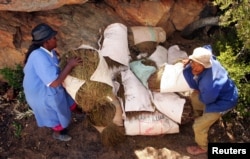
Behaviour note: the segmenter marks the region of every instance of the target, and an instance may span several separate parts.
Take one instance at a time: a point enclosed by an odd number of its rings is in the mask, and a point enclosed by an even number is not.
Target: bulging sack
[[[179,62],[184,59],[188,59],[188,56],[186,52],[180,49],[178,45],[174,45],[170,47],[169,47],[167,55],[168,57],[167,63],[170,64],[174,65],[175,64],[178,62]]]
[[[64,68],[67,63],[67,59],[69,59],[73,57],[79,57],[83,60],[82,64],[78,65],[73,69],[69,75],[74,78],[75,81],[84,81],[86,82],[79,87],[78,86],[78,90],[75,90],[75,94],[73,97],[78,105],[85,111],[87,112],[91,111],[94,107],[96,105],[103,105],[108,102],[110,102],[106,99],[108,95],[113,95],[113,90],[112,92],[113,87],[109,84],[102,82],[95,81],[91,80],[92,75],[95,73],[97,68],[98,68],[100,61],[100,57],[98,51],[94,49],[86,48],[81,48],[80,46],[80,48],[73,50],[63,54],[61,58],[60,67]],[[71,87],[75,86],[68,83],[66,89],[69,93],[71,91],[70,86]],[[107,80],[108,81],[112,81],[110,76],[106,77],[111,79]]]
[[[151,91],[157,91],[162,93],[171,92],[182,92],[191,91],[192,89],[190,88],[183,75],[183,64],[181,63],[177,63],[174,65],[166,64],[158,69],[158,70],[149,77],[148,82],[148,86]]]
[[[155,63],[157,67],[158,68],[159,68],[165,64],[166,62],[167,64],[168,58],[168,50],[164,47],[160,45],[158,45],[156,49],[151,56],[148,57],[148,59],[149,59],[155,62]]]
[[[104,36],[104,38],[101,50],[100,49],[100,54],[104,57],[108,57],[114,61],[115,61],[125,66],[128,66],[130,58],[129,53],[128,43],[127,32],[127,27],[124,25],[120,23],[115,23],[111,24],[105,29],[103,34]]]
[[[192,90],[189,86],[185,79],[184,75],[183,74],[183,69],[184,67],[182,63],[177,63],[174,65],[170,65],[166,64],[164,70],[164,71],[162,75],[160,86],[160,92],[183,92],[190,91]]]
[[[133,33],[133,37],[134,45],[147,41],[151,41],[159,43],[164,42],[166,39],[166,32],[162,29],[164,28],[159,27],[143,26],[132,26],[131,29]]]
[[[165,42],[166,38],[166,32],[161,27],[141,26],[134,26],[128,28],[128,44],[130,52],[130,55],[134,61],[136,59],[140,59],[139,56],[141,54],[145,54],[147,58],[148,57],[156,50],[158,44],[161,43]]]
[[[137,135],[154,136],[152,135],[168,134],[179,133],[179,125],[173,121],[163,114],[157,111],[153,112],[141,112],[131,117],[129,117],[127,116],[124,122],[125,130],[126,135],[130,135],[132,136]]]
[[[146,88],[137,78],[130,69],[121,73],[122,75],[122,84],[124,88],[124,98],[125,105],[124,103],[125,111],[125,112],[132,111],[154,111],[154,106],[153,108],[150,96],[150,93]]]

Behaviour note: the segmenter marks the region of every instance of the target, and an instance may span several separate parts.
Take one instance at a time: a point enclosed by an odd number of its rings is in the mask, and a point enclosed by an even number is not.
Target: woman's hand
[[[72,58],[67,61],[67,65],[68,65],[72,68],[73,68],[79,64],[83,62],[81,58],[79,57],[75,57],[73,58]]]
[[[56,87],[60,85],[61,83],[62,85],[62,83],[66,77],[71,71],[74,67],[83,62],[81,58],[77,57],[76,57],[69,59],[67,62],[67,63],[66,67],[62,70],[57,79],[50,84],[50,87]]]

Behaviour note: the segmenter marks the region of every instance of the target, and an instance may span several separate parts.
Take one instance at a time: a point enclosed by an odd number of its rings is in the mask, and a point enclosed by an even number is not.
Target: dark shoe
[[[86,115],[87,114],[83,113],[81,114],[73,114],[73,118],[78,119],[76,120],[81,120],[85,119]]]
[[[86,113],[80,109],[77,109],[71,112],[74,112],[72,113],[72,117],[76,119],[77,120],[81,120],[85,119],[86,115]]]
[[[69,141],[73,138],[72,137],[66,134],[61,134],[53,133],[53,135],[52,135],[54,139],[56,139],[62,141]]]
[[[72,112],[76,114],[80,114],[84,113],[80,107],[78,106],[77,106],[72,109],[71,110]]]

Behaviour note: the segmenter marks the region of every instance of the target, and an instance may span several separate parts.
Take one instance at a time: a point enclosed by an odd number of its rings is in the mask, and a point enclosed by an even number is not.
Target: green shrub
[[[9,86],[14,89],[15,94],[16,94],[19,101],[19,102],[24,103],[25,101],[23,89],[22,83],[24,75],[23,71],[23,67],[19,64],[16,64],[15,67],[11,68],[9,67],[5,67],[1,69],[0,70],[0,74],[2,74],[4,79],[7,81]]]
[[[226,69],[228,70],[229,74],[236,84],[238,88],[239,92],[239,101],[237,106],[235,110],[237,114],[246,117],[250,116],[250,95],[249,97],[250,90],[250,86],[249,82],[250,78],[250,34],[250,9],[249,0],[240,0],[242,1],[234,0],[213,0],[213,3],[218,6],[220,10],[219,15],[220,13],[220,26],[224,28],[221,29],[228,29],[228,31],[222,31],[220,36],[216,38],[216,42],[214,48],[219,54],[218,58]]]
[[[225,38],[220,38],[216,39],[218,40],[215,44],[216,52],[219,52],[219,56],[217,56],[218,59],[228,72],[230,76],[237,86],[239,93],[239,100],[236,109],[237,114],[241,116],[246,117],[250,116],[249,105],[250,107],[250,95],[249,97],[250,89],[250,81],[249,83],[250,78],[248,77],[250,74],[250,68],[249,61],[244,58],[244,55],[240,56],[242,52],[239,48],[239,46],[241,46],[240,42],[236,37],[231,43],[229,40],[234,38],[227,38],[223,37]],[[249,56],[249,53],[244,54]]]
[[[250,5],[249,0],[224,0],[213,0],[214,5],[217,5],[220,9],[222,14],[220,17],[220,26],[230,26],[230,25],[234,26],[237,32],[238,38],[243,42],[244,48],[250,49]]]
[[[8,84],[13,88],[18,91],[22,90],[22,82],[24,74],[23,73],[23,68],[20,64],[16,64],[14,68],[6,67],[2,68],[1,70],[0,68],[0,75],[1,73],[6,81],[7,79]]]

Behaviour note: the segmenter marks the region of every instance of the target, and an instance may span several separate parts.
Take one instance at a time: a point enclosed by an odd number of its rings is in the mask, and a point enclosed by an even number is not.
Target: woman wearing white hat
[[[211,46],[208,45],[194,49],[193,53],[187,61],[183,61],[185,66],[183,73],[185,79],[190,87],[194,90],[191,96],[192,105],[194,110],[194,116],[196,117],[193,126],[194,133],[197,146],[187,146],[187,152],[194,155],[202,154],[207,152],[208,140],[208,132],[211,126],[225,113],[232,109],[237,103],[238,97],[238,93],[237,88],[234,83],[229,77],[227,72],[212,53]]]
[[[49,25],[43,23],[36,26],[32,31],[32,42],[26,55],[25,61],[24,74],[23,86],[26,99],[29,105],[32,109],[34,113],[37,123],[39,127],[48,127],[54,130],[53,134],[53,138],[63,141],[68,141],[72,139],[65,131],[69,124],[71,120],[71,109],[76,107],[74,100],[70,97],[62,86],[62,82],[63,82],[65,78],[75,66],[83,61],[79,58],[74,58],[69,60],[65,68],[61,71],[59,67],[59,62],[56,51],[54,50],[57,46],[57,41],[56,37],[57,32],[52,29]]]

